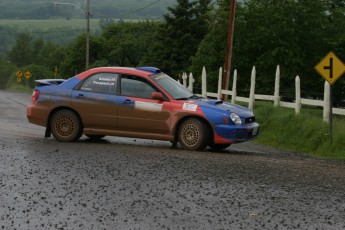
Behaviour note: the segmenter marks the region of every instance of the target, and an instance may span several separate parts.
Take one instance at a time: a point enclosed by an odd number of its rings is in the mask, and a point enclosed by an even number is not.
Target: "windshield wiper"
[[[204,98],[199,96],[198,96],[194,94],[192,96],[188,97],[175,98],[175,100],[182,100],[195,99]]]
[[[194,94],[188,98],[193,99],[198,99],[203,97],[198,96]]]

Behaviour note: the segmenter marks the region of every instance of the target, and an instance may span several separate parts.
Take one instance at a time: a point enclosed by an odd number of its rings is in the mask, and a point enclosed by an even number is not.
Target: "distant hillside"
[[[86,5],[86,0],[6,0],[0,0],[0,19],[41,19],[64,18],[79,18],[83,17],[81,11],[71,5],[54,5],[53,2],[68,3],[76,5],[84,10]],[[151,19],[160,17],[167,12],[167,7],[175,4],[177,0],[90,0],[90,10],[93,18],[102,19],[102,18],[125,19],[130,19],[147,18]]]

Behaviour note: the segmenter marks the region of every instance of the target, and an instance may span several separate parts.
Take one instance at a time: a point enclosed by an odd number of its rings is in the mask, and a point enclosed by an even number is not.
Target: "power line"
[[[130,12],[120,15],[110,16],[113,18],[121,18],[128,15],[132,14],[145,9],[151,6],[156,4],[162,0],[157,0],[145,6]],[[111,17],[107,16],[98,15],[98,17],[106,18],[110,18]]]

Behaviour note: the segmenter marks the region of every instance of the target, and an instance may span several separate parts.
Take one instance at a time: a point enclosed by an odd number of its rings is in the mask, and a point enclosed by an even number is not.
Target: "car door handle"
[[[123,104],[134,104],[134,101],[129,99],[126,99],[121,102]]]
[[[83,98],[84,96],[84,94],[79,93],[77,96],[77,98]]]

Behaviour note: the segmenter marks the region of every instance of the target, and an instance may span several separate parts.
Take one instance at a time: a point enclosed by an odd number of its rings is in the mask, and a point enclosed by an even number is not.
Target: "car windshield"
[[[197,98],[197,96],[193,94],[193,93],[178,82],[169,76],[163,73],[159,73],[161,74],[156,74],[151,76],[151,79],[154,81],[161,87],[172,97],[176,100],[185,100],[191,98]]]

